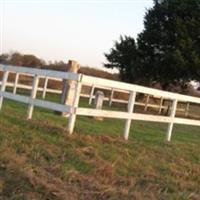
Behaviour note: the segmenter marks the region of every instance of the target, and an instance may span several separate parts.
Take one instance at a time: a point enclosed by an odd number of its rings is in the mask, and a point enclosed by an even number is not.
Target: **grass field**
[[[0,115],[0,199],[5,200],[10,199],[14,200],[35,199],[55,200],[62,199],[66,200],[83,199],[91,200],[98,199],[118,199],[122,200],[127,199],[171,199],[173,200],[200,199],[200,132],[199,127],[183,126],[175,126],[172,138],[172,142],[168,143],[164,142],[167,126],[162,124],[141,122],[134,121],[132,124],[129,141],[124,141],[122,137],[124,121],[120,120],[105,119],[104,121],[99,122],[87,117],[78,117],[74,134],[70,137],[65,130],[67,123],[67,119],[63,118],[51,111],[39,108],[35,108],[32,121],[26,121],[27,105],[22,104],[7,100],[3,103],[3,109]],[[81,104],[86,105],[86,102],[82,101]]]

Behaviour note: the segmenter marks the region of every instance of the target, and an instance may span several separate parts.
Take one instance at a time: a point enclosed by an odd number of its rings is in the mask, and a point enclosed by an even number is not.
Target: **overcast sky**
[[[66,62],[70,59],[76,60],[83,65],[88,65],[92,67],[101,67],[104,61],[105,63],[104,52],[108,52],[113,45],[113,42],[118,39],[120,35],[128,35],[136,38],[137,34],[143,30],[143,19],[146,9],[153,6],[152,0],[0,0],[0,12],[1,18],[0,23],[0,48],[1,53],[16,51],[26,54],[33,54],[47,61],[62,60]]]

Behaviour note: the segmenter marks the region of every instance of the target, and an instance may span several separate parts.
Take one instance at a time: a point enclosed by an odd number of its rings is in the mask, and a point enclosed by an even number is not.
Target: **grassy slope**
[[[107,119],[102,122],[98,122],[91,118],[83,117],[78,117],[76,125],[75,134],[70,137],[64,130],[67,120],[58,116],[52,112],[37,108],[35,110],[33,119],[27,123],[25,119],[27,105],[6,101],[0,114],[0,199],[69,199],[177,199],[200,199],[200,132],[198,127],[180,126],[175,126],[173,137],[171,143],[165,143],[164,139],[167,126],[154,123],[134,122],[131,127],[130,140],[127,142],[121,138],[124,122],[121,120],[115,120]]]

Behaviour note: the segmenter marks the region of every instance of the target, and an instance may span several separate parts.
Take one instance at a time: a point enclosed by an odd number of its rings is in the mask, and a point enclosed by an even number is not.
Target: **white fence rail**
[[[200,98],[183,95],[159,90],[140,86],[131,84],[120,82],[99,78],[78,74],[48,70],[34,69],[30,68],[0,65],[0,71],[3,71],[3,77],[1,82],[0,97],[0,110],[3,102],[3,98],[6,98],[22,102],[28,104],[28,110],[27,119],[31,119],[33,111],[34,106],[38,106],[61,112],[66,112],[70,113],[68,124],[68,128],[70,135],[73,131],[76,119],[76,115],[91,116],[95,116],[108,118],[112,118],[125,119],[126,121],[124,131],[124,138],[128,139],[132,120],[138,120],[155,122],[168,123],[168,129],[166,137],[167,141],[170,141],[174,124],[183,124],[187,125],[200,126],[200,120],[196,120],[176,117],[177,106],[178,102],[186,102],[188,106],[190,102],[200,105]],[[104,110],[100,110],[89,108],[83,108],[79,107],[79,101],[81,94],[81,89],[83,85],[92,86],[91,94],[89,96],[89,102],[93,97],[94,89],[95,87],[109,89],[107,88],[111,88],[111,97],[113,97],[113,91],[121,91],[129,95],[128,106],[127,112]],[[59,90],[55,91],[47,88],[48,81],[49,79],[58,80],[73,80],[77,82],[76,86],[76,90],[74,98],[73,105],[65,105],[58,103],[51,102],[44,100],[36,99],[37,91],[43,91],[43,96],[44,98],[47,92],[51,92],[60,94],[62,92]],[[172,105],[170,111],[170,116],[164,116],[134,113],[134,106],[138,104],[135,100],[138,93],[161,97],[161,101],[167,99],[172,101]],[[33,82],[32,86],[28,86],[20,84],[18,82],[19,77],[21,74],[29,76],[33,76]],[[31,90],[31,94],[30,97],[25,96],[16,94],[18,88],[25,88]],[[15,81],[12,83],[8,82],[8,77],[9,73],[16,73]],[[39,79],[45,77],[44,88],[38,87]],[[13,87],[13,93],[6,91],[7,86]],[[159,113],[163,106],[161,102],[159,109]]]

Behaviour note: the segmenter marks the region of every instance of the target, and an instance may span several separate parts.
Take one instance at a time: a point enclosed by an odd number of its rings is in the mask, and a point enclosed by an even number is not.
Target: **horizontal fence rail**
[[[92,116],[108,118],[125,119],[137,120],[144,121],[156,122],[169,123],[173,122],[179,124],[191,125],[196,126],[200,126],[200,121],[196,120],[187,119],[183,118],[176,118],[174,119],[170,117],[163,116],[159,116],[136,113],[130,113],[118,111],[114,111],[100,110],[84,108],[78,108],[77,111],[77,115],[88,116]]]
[[[8,99],[20,102],[27,104],[31,104],[31,105],[45,108],[56,111],[65,112],[73,113],[73,108],[67,105],[62,105],[57,103],[36,99],[29,97],[24,96],[15,94],[15,95],[8,92],[3,91],[5,92],[0,91],[0,96]]]
[[[2,65],[0,63],[0,71],[5,71],[14,72],[27,75],[25,74],[37,75],[41,77],[50,77],[57,78],[61,79],[74,80],[78,81],[80,77],[79,74],[72,73],[68,72],[63,72],[51,70],[45,70],[33,68],[23,67],[12,66],[8,66]]]
[[[181,110],[188,113],[190,103],[192,103],[200,105],[200,98],[168,92],[127,83],[88,76],[79,74],[49,70],[36,69],[23,67],[0,65],[0,69],[3,73],[2,81],[0,82],[1,86],[0,93],[0,109],[2,108],[3,98],[10,99],[28,104],[28,113],[27,118],[31,120],[34,106],[37,106],[61,112],[65,112],[69,113],[68,127],[69,133],[72,133],[74,128],[77,115],[98,117],[111,118],[124,119],[126,123],[124,129],[124,138],[128,139],[132,120],[149,121],[151,122],[168,123],[168,129],[165,140],[170,141],[174,124],[182,124],[196,126],[200,126],[200,120],[198,120],[176,117],[176,112]],[[41,91],[44,99],[47,92],[57,94],[61,94],[63,90],[52,89],[48,88],[48,81],[51,80],[62,81],[71,80],[76,81],[76,86],[72,105],[66,105],[59,103],[50,102],[45,100],[37,99],[37,91]],[[125,112],[120,111],[100,110],[92,108],[83,108],[79,106],[79,100],[81,96],[89,98],[89,103],[91,103],[94,96],[95,87],[105,90],[109,90],[111,93],[110,97],[105,97],[104,100],[108,101],[111,106],[112,102],[127,103],[127,111]],[[147,107],[158,108],[160,114],[162,109],[167,109],[169,108],[163,104],[164,99],[173,102],[171,103],[169,116],[164,116],[148,114],[135,113],[135,105],[140,105],[144,106],[144,111],[146,111]],[[32,77],[32,85],[20,84],[18,82],[21,75]],[[128,100],[116,99],[113,98],[115,92],[120,92],[125,93],[129,96]],[[18,88],[27,89],[31,91],[30,97],[16,94]],[[136,97],[138,93],[146,94],[146,102],[137,102]],[[82,86],[88,86],[92,88],[90,94],[85,94],[81,93]],[[160,104],[158,105],[149,104],[150,97],[156,98],[160,99]],[[16,74],[14,82],[8,82],[8,77],[9,73],[14,73]],[[178,109],[178,103],[185,102],[186,104],[186,109]],[[40,78],[44,79],[44,85],[39,87],[39,80]],[[6,91],[6,87],[13,87],[13,92]]]

